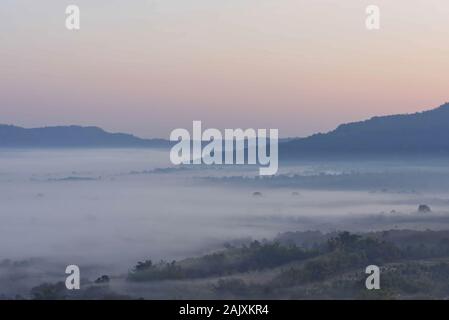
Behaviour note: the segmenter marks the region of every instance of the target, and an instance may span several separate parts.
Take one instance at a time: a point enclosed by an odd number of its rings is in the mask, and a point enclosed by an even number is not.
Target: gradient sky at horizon
[[[110,131],[128,132],[144,137],[166,137],[177,127],[191,128],[193,120],[203,120],[203,127],[228,128],[279,128],[281,136],[301,136],[333,129],[340,123],[365,119],[375,115],[416,112],[435,107],[449,100],[449,2],[445,0],[348,0],[342,1],[320,0],[156,0],[152,1],[136,0],[1,0],[0,5],[0,122],[28,127],[71,124],[96,125]],[[73,33],[65,29],[65,6],[76,3],[81,8],[81,30]],[[365,7],[374,3],[381,8],[381,30],[369,32],[365,27]]]

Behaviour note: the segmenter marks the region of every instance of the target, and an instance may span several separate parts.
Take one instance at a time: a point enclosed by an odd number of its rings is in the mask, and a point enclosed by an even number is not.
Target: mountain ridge
[[[63,126],[53,126],[34,128],[25,128],[13,125],[0,124],[0,147],[7,147],[16,148],[21,147],[25,148],[54,147],[149,147],[160,148],[169,146],[169,141],[162,139],[143,139],[130,134],[122,133],[112,133],[95,126],[81,126],[77,125]]]
[[[366,120],[342,124],[335,129],[326,133],[318,133],[305,138],[299,138],[291,140],[280,145],[281,158],[297,157],[299,154],[308,155],[333,154],[392,154],[413,153],[417,154],[436,153],[449,153],[449,102],[436,108],[410,114],[402,114],[382,116],[376,116]]]
[[[280,139],[279,152],[281,159],[288,159],[311,155],[328,155],[413,154],[449,154],[449,101],[437,107],[429,110],[408,114],[401,114],[381,116],[375,116],[365,120],[341,124],[335,129],[326,133],[317,133],[304,138],[296,138]],[[59,147],[138,147],[161,148],[173,145],[170,141],[163,139],[143,139],[131,134],[121,133],[112,133],[95,126],[81,126],[77,125],[63,126],[52,126],[36,128],[25,128],[13,125],[0,124],[0,147],[20,148]]]

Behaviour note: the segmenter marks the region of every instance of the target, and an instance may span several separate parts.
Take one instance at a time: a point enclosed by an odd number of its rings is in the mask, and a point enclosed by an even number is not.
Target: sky
[[[449,100],[449,2],[445,0],[307,0],[94,0],[0,0],[0,123],[32,127],[75,124],[99,126],[109,131],[132,133],[142,137],[168,137],[174,128],[192,128],[192,120],[201,120],[204,127],[223,128],[277,128],[281,137],[302,136],[332,130],[340,123],[361,120],[377,115],[417,112],[439,106]],[[81,30],[71,32],[65,28],[65,7],[72,4],[79,5],[81,12]],[[373,4],[380,7],[380,30],[368,31],[365,26],[366,7]]]

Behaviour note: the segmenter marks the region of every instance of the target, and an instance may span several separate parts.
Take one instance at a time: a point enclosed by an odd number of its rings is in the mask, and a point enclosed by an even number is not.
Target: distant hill
[[[66,126],[62,126],[35,128],[28,129],[11,125],[0,125],[0,147],[15,148],[45,148],[68,147],[147,147],[160,148],[169,146],[169,141],[161,139],[142,139],[129,134],[119,133],[109,133],[98,127]]]
[[[409,114],[374,117],[368,120],[340,125],[332,132],[315,134],[306,138],[288,139],[281,139],[279,146],[280,159],[295,159],[306,156],[337,155],[388,155],[421,154],[426,155],[449,154],[449,102],[437,108],[428,111]],[[62,126],[35,128],[28,129],[16,126],[0,124],[0,148],[31,147],[143,147],[167,147],[171,145],[170,141],[162,139],[142,139],[129,134],[119,133],[109,133],[98,127]]]
[[[280,157],[284,159],[291,159],[309,155],[385,155],[420,154],[424,155],[435,154],[449,154],[449,102],[437,108],[428,111],[409,114],[374,117],[368,120],[339,125],[335,130],[324,134],[320,133],[306,138],[294,139],[281,144],[279,148]]]

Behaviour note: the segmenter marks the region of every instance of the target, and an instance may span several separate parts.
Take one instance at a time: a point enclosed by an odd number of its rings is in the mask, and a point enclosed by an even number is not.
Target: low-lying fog
[[[252,179],[258,168],[238,167],[193,167],[171,168],[168,151],[136,149],[72,150],[0,150],[0,262],[5,259],[16,261],[31,259],[43,259],[42,272],[58,274],[57,265],[76,264],[90,266],[98,273],[126,273],[137,261],[145,259],[176,259],[201,253],[236,239],[273,237],[280,231],[319,229],[326,231],[339,229],[368,230],[376,227],[394,228],[399,223],[408,228],[447,227],[439,219],[449,212],[449,162],[442,160],[411,161],[406,159],[389,162],[372,161],[306,162],[281,166],[278,179]],[[429,204],[435,217],[427,222],[415,213],[419,204]],[[371,215],[373,219],[361,222],[355,217]],[[386,216],[392,218],[383,224],[379,222]],[[401,215],[418,217],[404,220]]]

